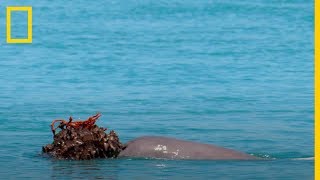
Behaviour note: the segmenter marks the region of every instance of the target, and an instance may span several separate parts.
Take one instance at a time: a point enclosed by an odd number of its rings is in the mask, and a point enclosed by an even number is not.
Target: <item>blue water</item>
[[[161,0],[93,1],[29,0],[21,1],[8,0],[0,2],[0,178],[69,178],[154,179],[313,179],[314,166],[313,97],[313,1],[273,1],[267,0],[223,1]],[[268,161],[186,161],[135,159],[79,161],[58,161],[40,156],[42,146],[53,141],[49,126],[53,119],[73,117],[83,119],[100,111],[103,115],[97,124],[116,130],[123,142],[144,135],[161,135],[214,144],[273,159]],[[28,45],[6,44],[5,29],[5,7],[9,5],[31,5],[33,9],[33,43]],[[26,36],[26,14],[14,13],[12,31],[14,37]]]

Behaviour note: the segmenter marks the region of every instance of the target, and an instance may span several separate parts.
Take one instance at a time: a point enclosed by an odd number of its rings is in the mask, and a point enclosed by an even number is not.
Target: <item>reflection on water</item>
[[[232,178],[235,173],[238,178],[243,179],[265,177],[280,179],[286,177],[286,173],[290,173],[297,178],[312,179],[313,175],[305,172],[302,168],[306,166],[312,166],[313,161],[304,161],[297,163],[293,161],[274,160],[268,161],[199,161],[193,161],[155,160],[150,160],[136,159],[132,160],[126,159],[120,159],[116,160],[101,160],[79,161],[51,161],[51,178],[80,178],[113,179],[160,179],[173,177],[178,178],[196,179],[213,178],[218,178],[222,176],[228,178]],[[283,168],[285,163],[291,169]],[[269,174],[270,170],[276,173],[275,175]],[[256,172],[258,174],[253,174],[252,172]]]
[[[51,177],[54,178],[58,178],[69,177],[78,178],[87,177],[103,179],[104,178],[113,179],[117,179],[118,175],[117,174],[119,168],[116,160],[92,160],[88,161],[53,161],[52,168],[52,172]]]

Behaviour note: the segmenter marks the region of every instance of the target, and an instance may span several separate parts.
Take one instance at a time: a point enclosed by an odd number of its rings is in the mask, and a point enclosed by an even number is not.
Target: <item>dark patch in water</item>
[[[53,143],[42,147],[42,151],[43,153],[55,158],[60,159],[85,160],[97,158],[116,158],[124,147],[120,141],[116,133],[112,130],[109,134],[105,133],[105,129],[94,125],[94,127],[90,129],[85,128],[81,129],[71,127],[66,129],[61,130],[58,134],[55,135]]]

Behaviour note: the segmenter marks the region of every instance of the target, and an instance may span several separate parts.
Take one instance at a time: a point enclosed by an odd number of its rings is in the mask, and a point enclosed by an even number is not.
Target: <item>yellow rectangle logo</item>
[[[315,53],[314,59],[315,57],[314,64],[314,109],[315,113],[314,120],[315,126],[314,130],[315,136],[315,148],[314,146],[315,152],[315,167],[314,171],[315,175],[315,179],[320,179],[320,0],[315,0],[314,8],[315,7],[314,11],[315,15],[314,24],[314,41],[315,39],[314,48]]]
[[[7,38],[7,43],[32,43],[32,7],[28,6],[9,6],[11,7],[7,7],[7,15],[6,20],[7,34],[6,32]],[[12,38],[11,35],[11,12],[13,11],[26,11],[28,15],[28,21],[27,26],[28,34],[27,38]]]

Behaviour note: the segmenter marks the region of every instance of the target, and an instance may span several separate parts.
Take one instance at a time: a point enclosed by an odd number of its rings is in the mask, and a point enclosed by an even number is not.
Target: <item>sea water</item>
[[[274,1],[266,0],[224,1],[161,0],[93,1],[29,0],[23,1],[8,0],[0,2],[0,178],[78,178],[144,179],[312,179],[314,170],[313,93],[313,20],[313,1]],[[75,118],[85,119],[97,112],[103,113],[97,125],[116,130],[122,142],[144,135],[158,135],[218,145],[270,159],[266,161],[185,161],[150,159],[132,159],[77,161],[61,161],[43,157],[40,147],[53,141],[49,125],[53,119],[60,118],[66,119],[71,115]],[[6,6],[28,5],[33,7],[33,44],[6,44]],[[12,12],[12,37],[26,37],[26,13]]]

